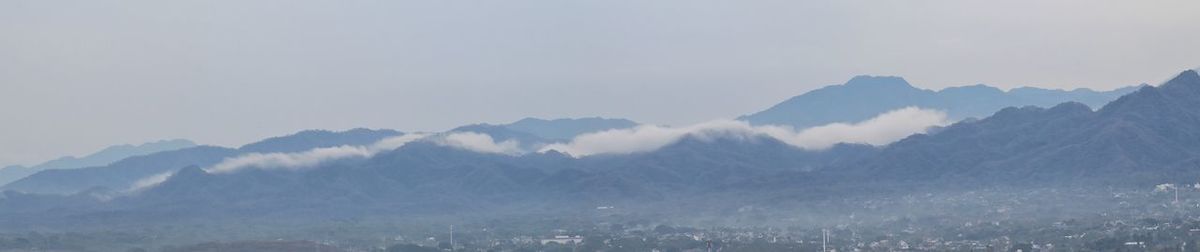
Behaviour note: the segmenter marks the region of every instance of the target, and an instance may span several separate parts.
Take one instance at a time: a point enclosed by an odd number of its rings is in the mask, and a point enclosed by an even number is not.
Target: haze
[[[406,131],[434,131],[477,122],[505,123],[529,116],[548,118],[598,116],[626,118],[646,123],[681,125],[737,116],[823,85],[840,83],[858,74],[899,75],[921,87],[932,89],[981,83],[1008,88],[1022,86],[1107,89],[1134,84],[1160,82],[1182,69],[1196,67],[1200,1],[471,1],[146,1],[3,1],[0,8],[0,165],[35,163],[63,155],[80,155],[113,144],[183,137],[202,143],[230,146],[302,129],[391,128]]]

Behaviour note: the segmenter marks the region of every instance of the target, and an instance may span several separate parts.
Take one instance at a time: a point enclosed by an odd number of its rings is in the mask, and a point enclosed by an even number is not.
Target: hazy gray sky
[[[861,74],[900,75],[921,87],[934,88],[982,83],[1008,88],[1024,85],[1065,88],[1088,87],[1101,89],[1162,80],[1183,69],[1200,66],[1200,1],[970,1],[795,1],[618,0],[472,1],[158,1],[70,1],[0,1],[0,137],[0,164],[28,164],[67,154],[80,155],[113,144],[143,142],[167,138],[186,138],[209,144],[235,146],[261,138],[312,128],[341,129],[356,127],[438,130],[475,122],[503,123],[528,116],[551,118],[592,116],[621,117],[650,123],[685,124],[750,113],[797,94]]]

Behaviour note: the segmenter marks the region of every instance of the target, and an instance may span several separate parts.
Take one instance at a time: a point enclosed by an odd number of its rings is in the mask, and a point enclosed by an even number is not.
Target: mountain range
[[[730,131],[713,134],[689,134],[653,151],[575,157],[552,150],[514,154],[477,151],[447,143],[445,136],[455,133],[480,133],[497,142],[510,140],[524,144],[555,142],[592,132],[633,127],[633,122],[616,119],[550,120],[528,119],[505,125],[469,125],[416,139],[372,155],[328,160],[311,167],[280,169],[257,167],[219,173],[205,168],[232,157],[254,153],[294,152],[349,145],[369,145],[412,134],[388,130],[308,131],[249,144],[237,149],[201,146],[129,158],[106,166],[41,172],[6,185],[0,203],[0,225],[16,228],[70,223],[165,222],[183,219],[294,218],[402,215],[407,216],[482,215],[501,213],[546,214],[586,211],[600,205],[616,205],[645,213],[687,211],[738,211],[746,205],[790,204],[810,199],[828,199],[830,193],[845,197],[905,190],[906,186],[977,189],[992,186],[1048,187],[1073,186],[1138,187],[1167,182],[1188,182],[1200,178],[1200,112],[1200,75],[1190,70],[1159,86],[1143,86],[1093,111],[1088,104],[1059,96],[1064,101],[1048,109],[1030,105],[1004,108],[978,120],[967,120],[883,146],[841,144],[825,149],[802,149],[765,134]],[[850,84],[891,90],[897,101],[908,100],[902,79],[887,77],[857,77]],[[123,190],[143,178],[164,173],[171,175],[150,186],[132,191]],[[973,113],[970,107],[957,113]],[[903,101],[888,105],[907,106]],[[530,151],[537,146],[521,146]]]
[[[739,118],[754,124],[778,124],[801,128],[839,122],[858,122],[888,111],[910,106],[944,109],[951,118],[957,119],[980,116],[1010,105],[1024,106],[1053,104],[1065,101],[1076,101],[1088,104],[1102,104],[1133,88],[1124,88],[1106,92],[1097,92],[1085,89],[1069,91],[1028,88],[1020,88],[1005,92],[995,88],[981,85],[949,88],[937,92],[913,87],[900,77],[872,76],[857,76],[845,84],[829,86],[791,98],[764,111]],[[139,178],[176,169],[182,164],[206,166],[237,155],[251,153],[282,153],[301,152],[316,147],[330,147],[338,145],[366,145],[400,132],[387,130],[379,131],[355,130],[340,132],[313,130],[251,143],[233,150],[212,146],[148,157],[117,164],[108,164],[125,158],[194,146],[194,144],[155,149],[152,145],[124,156],[112,154],[131,147],[117,147],[77,161],[69,157],[28,168],[15,166],[0,170],[0,189],[42,193],[74,193],[93,187],[124,188]],[[521,152],[533,152],[548,144],[568,141],[582,134],[615,129],[629,129],[639,124],[629,120],[592,117],[571,119],[552,119],[526,118],[507,124],[477,124],[458,127],[447,132],[472,132],[486,134],[498,142],[512,140],[519,144]],[[44,169],[89,168],[81,171],[53,171],[30,177]],[[814,109],[827,107],[835,101],[841,104],[835,109]],[[131,166],[155,166],[155,168],[119,168]],[[169,146],[177,142],[163,142]],[[121,170],[128,174],[107,170]]]
[[[213,146],[197,146],[149,152],[144,155],[97,164],[79,166],[71,170],[49,170],[30,173],[2,186],[0,190],[13,190],[31,193],[71,194],[95,188],[103,188],[107,190],[122,190],[132,187],[138,180],[158,174],[175,171],[182,167],[192,165],[206,167],[214,165],[224,160],[251,153],[296,153],[318,148],[325,148],[341,146],[363,146],[372,144],[386,138],[403,134],[393,130],[360,129],[337,132],[322,130],[307,130],[284,136],[270,138],[244,145],[235,149]],[[500,125],[478,124],[459,127],[447,132],[475,132],[488,135],[498,141],[513,140],[522,143],[525,151],[530,152],[547,143],[572,138],[577,135],[592,132],[633,127],[638,123],[622,119],[592,118],[543,120],[535,118],[526,118],[513,123]],[[112,156],[105,153],[102,157]]]

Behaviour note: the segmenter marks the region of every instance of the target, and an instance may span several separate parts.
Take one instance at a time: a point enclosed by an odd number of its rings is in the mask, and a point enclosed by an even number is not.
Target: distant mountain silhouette
[[[509,129],[528,133],[544,139],[557,140],[569,140],[581,134],[590,133],[615,129],[620,129],[636,127],[639,123],[625,119],[612,119],[596,117],[589,117],[587,118],[561,119],[548,120],[536,118],[525,118],[520,120],[503,126]]]
[[[254,143],[246,144],[238,149],[243,152],[257,152],[261,153],[280,152],[297,152],[309,150],[315,148],[340,146],[343,145],[368,145],[384,138],[401,135],[401,132],[386,129],[376,130],[360,128],[340,132],[336,132],[325,130],[307,130],[285,136],[276,137],[265,139]]]
[[[865,120],[885,112],[910,106],[915,106],[946,111],[951,120],[983,117],[1005,107],[1018,106],[1050,106],[1063,102],[1074,101],[1097,107],[1113,100],[1120,96],[1134,91],[1137,87],[1127,87],[1109,91],[1100,92],[1087,89],[1077,89],[1069,91],[1044,89],[1027,87],[1018,88],[1005,92],[996,88],[984,85],[953,87],[937,91],[916,88],[900,77],[884,76],[858,76],[841,85],[827,86],[789,99],[763,111],[740,117],[739,120],[744,120],[756,125],[788,125],[797,128],[804,128],[838,122],[856,122]]]
[[[174,171],[186,166],[211,166],[227,158],[248,153],[296,152],[316,148],[346,145],[368,145],[384,138],[402,134],[393,130],[352,129],[344,132],[335,132],[323,130],[308,130],[285,136],[270,138],[234,149],[210,146],[201,146],[126,158],[110,164],[69,170],[48,170],[36,173],[3,186],[0,190],[11,190],[38,193],[70,194],[96,187],[106,188],[110,190],[124,190],[140,179],[165,172]]]
[[[128,158],[108,165],[65,170],[57,169],[42,171],[8,184],[0,189],[36,193],[69,194],[99,187],[109,190],[119,190],[126,189],[136,181],[143,178],[160,173],[174,170],[189,165],[204,164],[213,165],[225,158],[235,156],[238,152],[232,149],[210,146],[199,146],[179,150],[169,151]]]
[[[130,145],[128,144],[111,146],[92,154],[81,157],[68,156],[49,161],[36,165],[27,167],[23,166],[11,166],[0,169],[0,186],[22,178],[40,171],[52,169],[70,169],[106,165],[113,162],[130,157],[186,148],[196,146],[196,144],[188,140],[180,139],[173,139],[146,143],[138,145]]]

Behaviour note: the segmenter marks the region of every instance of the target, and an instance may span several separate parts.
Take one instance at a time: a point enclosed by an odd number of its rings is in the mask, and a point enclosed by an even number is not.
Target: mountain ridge
[[[1069,90],[1020,87],[1006,91],[982,84],[944,88],[940,90],[921,89],[913,86],[901,77],[860,75],[852,78],[844,84],[826,86],[789,98],[762,111],[741,116],[737,118],[757,125],[787,125],[797,129],[840,122],[855,122],[865,120],[880,113],[910,106],[946,111],[952,120],[982,117],[1006,107],[1014,106],[1035,105],[1048,107],[1065,101],[1077,101],[1093,107],[1098,107],[1123,95],[1136,90],[1139,86],[1124,87],[1106,91],[1095,91],[1085,88]],[[830,111],[829,107],[838,107]]]

